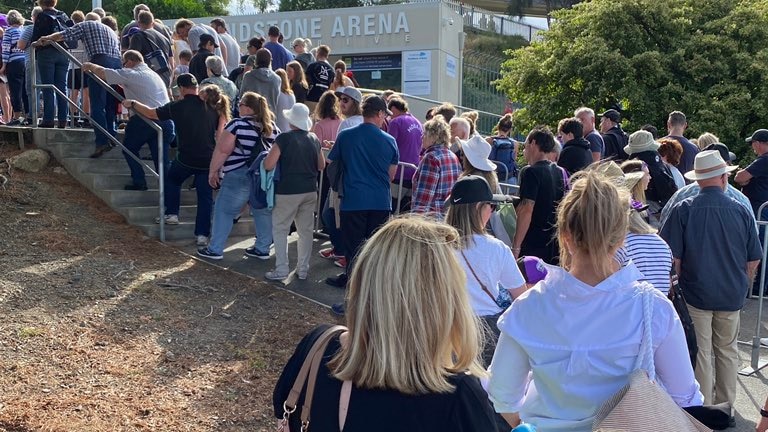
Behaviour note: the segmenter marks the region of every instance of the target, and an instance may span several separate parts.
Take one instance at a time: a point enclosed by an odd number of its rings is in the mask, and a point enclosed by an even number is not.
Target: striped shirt
[[[105,55],[109,57],[120,59],[120,43],[117,34],[107,26],[97,21],[84,21],[71,27],[67,28],[61,32],[64,40],[83,40],[87,57],[91,60],[98,55]]]
[[[624,266],[630,259],[644,276],[638,280],[649,282],[657,289],[666,294],[668,293],[670,286],[670,275],[672,267],[672,254],[668,245],[661,237],[656,234],[638,234],[628,233],[625,239],[624,246],[617,251],[616,255],[619,262]]]
[[[31,41],[34,29],[32,25],[23,27],[21,32],[20,39],[26,42],[27,46],[24,52],[25,64],[28,64],[30,60],[29,57],[32,48]]]
[[[235,136],[236,141],[234,150],[225,161],[221,171],[225,173],[243,167],[254,149],[258,152],[264,151],[268,151],[280,131],[273,122],[273,133],[265,139],[265,146],[261,142],[260,136],[261,128],[261,124],[248,117],[242,117],[231,120],[224,129]]]
[[[23,61],[25,58],[25,52],[17,47],[22,31],[19,27],[8,27],[6,30],[2,40],[2,60],[4,64],[7,64],[14,61]]]

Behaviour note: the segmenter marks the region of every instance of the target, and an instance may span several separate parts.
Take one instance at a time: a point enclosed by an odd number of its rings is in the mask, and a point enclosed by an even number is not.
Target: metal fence
[[[504,60],[503,58],[471,50],[465,50],[463,60],[462,99],[461,104],[466,107],[473,107],[481,112],[476,125],[480,133],[489,134],[498,121],[498,117],[504,113],[507,107],[507,97],[492,84],[501,77],[501,64]],[[496,113],[496,116],[484,115],[481,111]]]

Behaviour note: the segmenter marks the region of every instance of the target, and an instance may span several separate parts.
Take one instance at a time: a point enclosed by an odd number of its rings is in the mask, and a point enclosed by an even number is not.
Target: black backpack
[[[48,27],[49,31],[48,35],[51,34],[60,32],[74,25],[74,24],[64,12],[56,10],[58,11],[42,11],[39,16],[44,16],[48,18],[49,22]],[[63,41],[59,44],[67,49],[74,47],[75,49],[77,46],[76,41],[67,41]]]

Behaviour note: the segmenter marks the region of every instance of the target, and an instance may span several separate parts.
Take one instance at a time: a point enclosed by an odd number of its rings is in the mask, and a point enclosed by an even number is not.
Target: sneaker
[[[280,274],[273,270],[265,273],[265,278],[269,280],[280,281],[281,281],[285,280],[288,276],[288,274]]]
[[[333,247],[329,248],[326,248],[319,251],[320,256],[327,259],[338,259],[343,257],[343,255],[338,255]]]
[[[764,346],[768,346],[768,338],[761,338],[760,340],[760,344]]]
[[[271,257],[270,256],[269,252],[265,252],[267,253],[257,251],[255,247],[250,247],[246,249],[245,248],[244,254],[249,257],[255,258],[263,260],[267,260]]]
[[[112,147],[108,145],[102,145],[97,148],[94,152],[94,153],[89,156],[91,158],[99,158],[112,149]],[[47,126],[45,126],[41,124],[41,127],[45,127]],[[53,127],[52,123],[51,125],[47,127]]]
[[[199,246],[207,246],[208,244],[208,237],[203,235],[197,235],[196,238],[196,245]]]
[[[338,304],[333,304],[331,307],[331,312],[335,315],[342,317],[344,317],[345,313],[345,305],[342,303],[336,303]]]
[[[347,282],[347,273],[342,273],[335,277],[330,277],[325,279],[325,284],[338,288],[342,288],[342,289],[346,288]]]
[[[206,247],[198,249],[197,254],[202,257],[215,260],[221,260],[223,257],[223,255],[212,252],[208,247]]]
[[[179,223],[179,219],[178,215],[165,215],[165,224],[172,225],[178,225]],[[155,219],[155,223],[158,224],[160,223],[160,219],[161,218],[157,217]]]
[[[296,275],[299,280],[306,280],[308,277],[308,273],[306,272],[299,272],[297,269]]]
[[[346,268],[347,264],[347,261],[345,257],[340,257],[342,258],[339,258],[334,261],[334,265],[341,268]]]
[[[18,126],[22,125],[22,123],[21,119],[14,119],[12,120],[5,125],[9,126]]]

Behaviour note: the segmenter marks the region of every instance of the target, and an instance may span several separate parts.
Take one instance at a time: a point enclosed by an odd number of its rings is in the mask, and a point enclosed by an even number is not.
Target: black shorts
[[[67,83],[67,88],[71,90],[78,90],[82,88],[88,88],[88,81],[86,78],[84,85],[81,81],[82,76],[80,67],[77,69],[72,69],[68,70]]]

